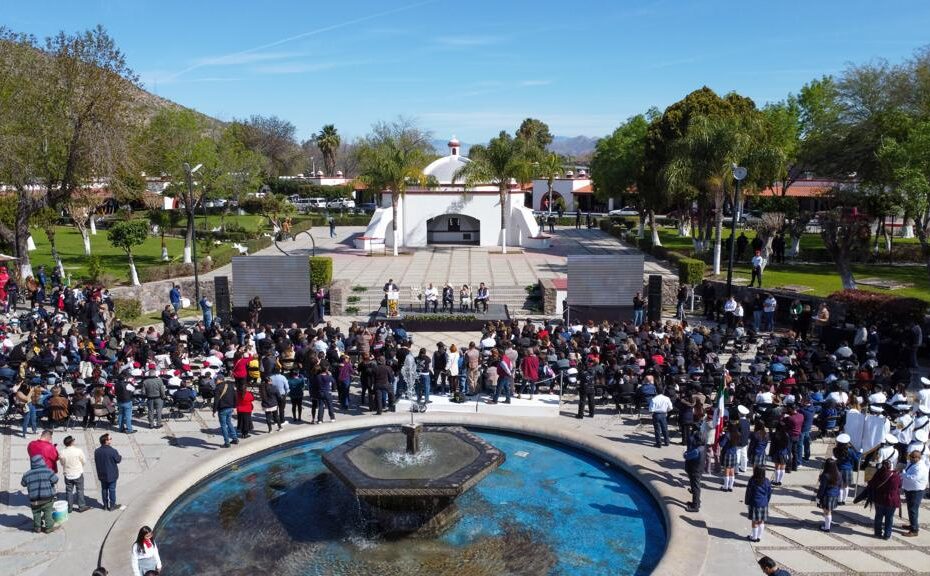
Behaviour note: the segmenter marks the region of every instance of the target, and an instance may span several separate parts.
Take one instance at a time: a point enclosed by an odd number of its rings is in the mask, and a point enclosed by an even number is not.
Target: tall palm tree
[[[327,124],[322,127],[319,133],[314,135],[315,142],[322,154],[326,173],[327,176],[333,176],[335,172],[336,157],[336,153],[340,146],[341,140],[336,128],[333,124]]]
[[[553,184],[555,179],[562,175],[564,169],[561,158],[556,153],[548,153],[539,161],[533,164],[535,176],[547,180],[547,199],[548,211],[551,212],[553,208]]]
[[[724,201],[733,181],[732,172],[733,165],[741,163],[749,156],[752,143],[750,122],[734,116],[697,116],[692,119],[685,135],[673,145],[672,156],[663,173],[668,187],[672,190],[695,190],[700,197],[712,200],[715,208],[715,231],[713,262],[713,274],[720,274]]]
[[[397,122],[392,124],[381,124],[376,126],[374,132],[362,146],[359,152],[359,168],[362,181],[376,193],[387,190],[391,192],[393,253],[394,257],[398,255],[399,240],[397,226],[397,209],[399,198],[404,196],[409,184],[426,184],[426,177],[422,171],[430,160],[428,135],[406,122]]]
[[[521,183],[532,179],[533,165],[525,143],[519,139],[514,139],[505,131],[501,131],[498,137],[492,139],[487,146],[480,148],[476,154],[473,149],[469,157],[471,161],[457,170],[453,177],[453,182],[463,181],[467,187],[484,184],[494,183],[498,184],[501,215],[501,244],[503,254],[507,249],[507,237],[508,189],[511,178]]]

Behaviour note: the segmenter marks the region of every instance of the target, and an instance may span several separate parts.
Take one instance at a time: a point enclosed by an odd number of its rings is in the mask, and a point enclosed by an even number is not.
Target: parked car
[[[376,211],[377,207],[377,203],[362,203],[357,206],[357,212],[368,214],[372,214]]]
[[[609,211],[608,215],[611,216],[625,217],[634,216],[639,216],[639,211],[636,207],[630,206],[626,206],[619,209]]]
[[[317,209],[323,209],[327,208],[327,202],[325,198],[317,197],[312,198],[308,198],[307,203],[310,208]]]
[[[329,209],[339,209],[337,210],[351,209],[355,208],[355,201],[351,199],[340,198],[326,202],[326,208]]]

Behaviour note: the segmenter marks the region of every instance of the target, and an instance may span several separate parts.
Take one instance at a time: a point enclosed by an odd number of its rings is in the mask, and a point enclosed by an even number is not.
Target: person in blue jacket
[[[841,484],[837,505],[844,505],[849,495],[849,490],[853,483],[853,472],[858,464],[859,454],[850,444],[852,438],[846,433],[837,436],[836,441],[836,445],[833,450],[833,456],[840,474]]]
[[[796,457],[799,463],[806,463],[811,457],[811,452],[810,448],[811,440],[811,432],[814,420],[817,413],[817,408],[813,404],[810,398],[806,396],[801,401],[799,411],[804,417],[801,430],[801,434],[796,449]]]
[[[824,532],[831,532],[832,514],[838,503],[842,484],[842,479],[835,460],[832,457],[825,462],[823,471],[821,473],[818,480],[817,503],[823,512],[824,523],[819,529]]]
[[[766,476],[765,468],[757,465],[753,470],[753,474],[747,484],[744,498],[752,528],[748,539],[753,542],[760,542],[768,516],[768,507],[772,492],[772,483]]]
[[[735,481],[735,471],[737,464],[737,454],[741,440],[740,437],[739,424],[736,422],[730,422],[726,431],[722,434],[719,442],[721,466],[724,472],[723,483],[723,490],[727,492],[732,492]]]
[[[748,454],[750,467],[754,469],[758,467],[765,469],[766,465],[766,457],[769,439],[767,430],[763,422],[757,422],[754,430],[749,439],[749,443]]]

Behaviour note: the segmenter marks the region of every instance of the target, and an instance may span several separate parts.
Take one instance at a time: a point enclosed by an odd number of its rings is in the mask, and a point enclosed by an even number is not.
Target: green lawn
[[[774,288],[789,285],[798,285],[810,287],[812,291],[804,293],[820,296],[825,296],[842,289],[840,279],[833,264],[791,264],[781,265],[771,264],[764,271],[764,286]],[[917,265],[907,266],[854,265],[853,269],[855,278],[875,278],[890,279],[910,284],[910,287],[893,290],[885,290],[858,284],[859,289],[892,294],[896,296],[919,298],[930,302],[930,282],[926,266]],[[737,265],[734,269],[734,276],[749,279],[751,275],[751,269],[745,265]],[[720,276],[725,280],[725,272]]]
[[[677,251],[689,250],[692,246],[692,241],[690,237],[682,237],[678,235],[677,229],[673,228],[660,228],[659,232],[660,238],[664,247]],[[819,249],[825,248],[819,234],[810,233],[802,234],[801,241],[801,255],[803,259],[804,250]],[[894,238],[894,245],[905,244],[917,244],[919,241],[915,238],[906,239],[900,238]],[[750,241],[756,237],[756,230],[748,229],[737,230],[737,238],[741,232],[744,232]],[[725,229],[723,233],[724,243],[729,237],[730,233],[729,229]],[[879,243],[880,252],[884,252],[885,243],[882,238]],[[786,239],[788,245],[786,249],[790,248],[790,239]]]
[[[77,228],[61,226],[56,229],[56,245],[66,271],[74,278],[87,277],[88,258],[84,255],[82,238]],[[91,236],[91,254],[100,256],[101,262],[107,273],[113,276],[123,284],[129,281],[128,259],[122,250],[109,244],[105,230],[98,230],[97,234]],[[138,270],[161,263],[161,245],[159,237],[150,236],[143,245],[134,250],[134,259]],[[32,233],[37,249],[29,254],[34,267],[43,264],[49,269],[54,263],[51,254],[50,244],[43,230],[33,229]],[[183,239],[174,237],[165,237],[169,255],[172,259],[180,259],[183,254]]]

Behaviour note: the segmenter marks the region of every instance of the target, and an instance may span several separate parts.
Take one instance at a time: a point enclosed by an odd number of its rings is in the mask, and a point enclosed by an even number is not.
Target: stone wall
[[[543,305],[543,313],[549,316],[553,316],[557,314],[557,309],[558,305],[557,300],[557,290],[551,279],[543,278],[539,280],[539,287],[542,295]]]
[[[191,300],[191,306],[196,308],[194,282],[193,278],[185,278],[181,279],[172,279],[147,283],[139,286],[120,286],[109,289],[114,298],[138,300],[144,312],[161,311],[166,305],[170,304],[169,295],[172,286],[176,283],[180,285],[182,296]],[[214,284],[212,279],[200,279],[201,292],[207,295],[208,299],[214,302]]]

